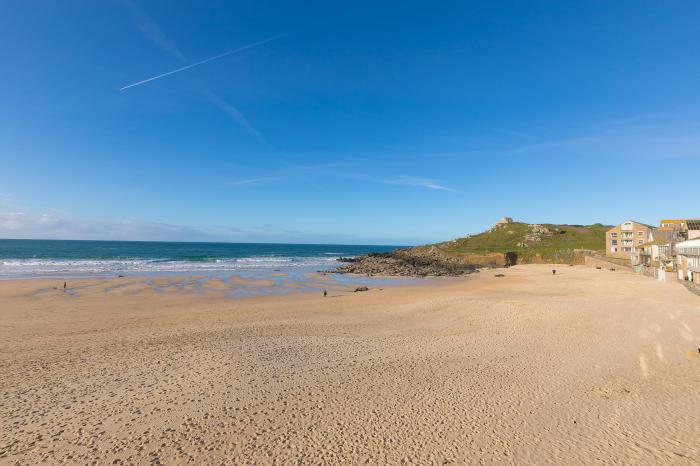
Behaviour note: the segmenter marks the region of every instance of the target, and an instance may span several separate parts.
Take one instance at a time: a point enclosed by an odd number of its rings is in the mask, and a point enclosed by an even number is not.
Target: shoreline
[[[55,291],[78,297],[84,292],[93,293],[102,291],[106,294],[118,289],[136,294],[147,292],[162,293],[164,289],[171,288],[176,291],[197,295],[210,296],[219,295],[227,299],[270,296],[276,297],[298,294],[320,293],[325,289],[330,292],[339,292],[352,293],[356,288],[365,286],[369,289],[435,285],[455,279],[457,277],[408,277],[384,275],[370,276],[362,274],[337,274],[331,271],[284,271],[257,270],[249,271],[216,272],[216,274],[175,272],[167,273],[129,274],[116,276],[111,275],[4,278],[0,280],[0,295],[7,289],[20,288],[38,293]]]

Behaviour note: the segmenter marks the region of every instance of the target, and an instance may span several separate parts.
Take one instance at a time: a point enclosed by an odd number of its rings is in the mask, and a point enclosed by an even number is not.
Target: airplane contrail
[[[147,83],[151,81],[183,71],[205,63],[213,61],[242,51],[256,47],[275,40],[281,36],[277,35],[254,43],[243,46],[203,60],[150,78],[125,86],[119,89],[121,91],[140,85]]]

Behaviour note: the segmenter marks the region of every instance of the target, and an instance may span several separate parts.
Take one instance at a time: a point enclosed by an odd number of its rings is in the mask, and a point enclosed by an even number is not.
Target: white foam
[[[330,268],[335,262],[335,257],[294,257],[272,256],[251,257],[219,259],[207,261],[196,261],[178,260],[174,261],[147,259],[120,259],[98,260],[78,259],[74,260],[64,259],[3,259],[0,263],[0,277],[7,278],[32,276],[73,275],[110,274],[120,273],[191,272],[207,271],[220,272],[250,269],[272,269],[288,267],[321,267]]]

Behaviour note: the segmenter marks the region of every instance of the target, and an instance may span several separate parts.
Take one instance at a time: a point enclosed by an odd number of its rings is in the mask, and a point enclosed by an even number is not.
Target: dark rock
[[[336,273],[348,273],[361,274],[369,276],[377,275],[422,277],[429,276],[457,276],[471,273],[478,269],[476,265],[468,263],[458,258],[446,255],[434,247],[430,248],[424,248],[399,249],[386,253],[373,253],[342,261],[348,263],[331,272]]]
[[[505,275],[500,273],[498,274],[497,274],[494,276],[498,278],[505,277]]]
[[[366,286],[360,286],[355,289],[354,292],[360,292],[369,291],[369,288]]]

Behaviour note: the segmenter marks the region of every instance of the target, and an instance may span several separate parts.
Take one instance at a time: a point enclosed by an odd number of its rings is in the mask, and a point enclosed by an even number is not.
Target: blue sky
[[[661,217],[698,216],[696,176],[700,171],[700,3],[690,1],[317,2],[210,2],[131,0],[36,2],[5,0],[0,5],[0,52],[2,57],[0,127],[0,237],[412,244],[448,239],[483,230],[504,215],[531,222],[618,223],[630,217],[655,225]],[[122,91],[126,86],[244,46],[273,38],[256,46]]]

